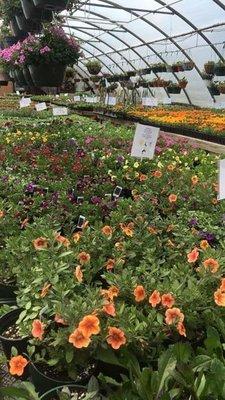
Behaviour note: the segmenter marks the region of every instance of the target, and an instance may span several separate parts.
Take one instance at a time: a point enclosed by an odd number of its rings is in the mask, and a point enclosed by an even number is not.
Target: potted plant
[[[207,74],[204,70],[202,73],[202,79],[205,80],[212,81],[212,80],[214,76],[213,74]]]
[[[128,77],[132,77],[136,76],[136,71],[127,71],[127,73],[126,73]]]
[[[193,61],[185,61],[183,64],[183,71],[188,71],[193,70],[193,69],[195,65]]]
[[[145,80],[141,79],[140,79],[138,83],[139,87],[148,88],[149,86],[149,82]]]
[[[101,78],[101,76],[96,75],[94,76],[95,75],[91,76],[90,80],[93,82],[99,82]]]
[[[209,91],[212,96],[219,95],[220,95],[220,90],[219,92],[218,85],[216,83],[212,82],[211,82],[209,86],[207,86],[207,87]]]
[[[53,14],[52,11],[48,10],[39,9],[34,5],[33,0],[21,0],[21,4],[25,18],[28,20],[32,20],[38,22],[44,21],[51,22],[53,18]]]
[[[35,6],[42,9],[49,10],[57,12],[60,12],[67,8],[68,2],[68,0],[33,0]]]
[[[181,90],[181,86],[180,88],[179,84],[171,82],[170,82],[167,88],[168,92],[168,93],[173,94],[180,94]]]
[[[219,82],[218,85],[218,89],[221,94],[225,94],[225,82],[223,81],[224,82]]]
[[[180,82],[178,83],[180,88],[183,89],[185,89],[188,83],[187,79],[184,77],[178,81]]]
[[[184,71],[183,66],[183,62],[177,62],[173,64],[172,65],[172,72],[180,72]]]
[[[155,73],[165,72],[167,71],[167,67],[165,63],[155,63],[157,64],[153,64],[152,67],[152,71]]]
[[[27,351],[27,346],[28,338],[24,336],[24,338],[21,334],[18,326],[16,323],[22,310],[18,309],[15,309],[0,317],[0,341],[5,355],[8,361],[11,357],[12,346],[17,350],[18,354],[22,354]]]
[[[204,67],[206,74],[213,75],[214,75],[215,66],[215,62],[211,61],[208,61],[208,62],[204,64]]]
[[[219,62],[215,64],[214,73],[217,76],[225,76],[225,62],[220,60]]]
[[[152,68],[153,67],[150,67],[142,69],[138,72],[142,75],[146,75],[151,74]]]
[[[86,66],[88,70],[88,72],[92,75],[98,75],[98,74],[101,70],[102,66],[99,60],[95,59],[91,60],[89,60],[86,64]]]

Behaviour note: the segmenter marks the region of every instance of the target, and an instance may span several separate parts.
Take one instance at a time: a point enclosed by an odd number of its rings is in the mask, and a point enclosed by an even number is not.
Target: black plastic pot
[[[35,86],[40,87],[59,87],[62,85],[64,78],[66,69],[66,65],[56,64],[43,64],[39,65],[29,65],[28,67],[33,81]]]
[[[221,65],[222,66],[218,65],[215,65],[214,74],[217,76],[225,76],[225,66]]]
[[[53,15],[51,11],[47,10],[39,9],[34,5],[33,0],[20,0],[23,11],[24,14],[26,19],[31,20],[38,21],[36,22],[46,21],[51,22],[53,18]]]
[[[33,0],[34,4],[36,7],[45,9],[58,12],[63,10],[66,9],[68,2],[68,0]]]
[[[7,338],[3,336],[2,335],[6,329],[15,324],[21,312],[21,309],[18,309],[11,311],[0,318],[0,341],[4,352],[8,360],[9,359],[11,358],[11,350],[14,346],[17,350],[19,355],[21,355],[26,352],[28,339],[27,337],[18,339],[13,339]]]
[[[41,31],[41,24],[33,21],[31,20],[27,20],[23,14],[15,15],[16,21],[20,30],[23,31],[33,33],[37,33]]]
[[[18,85],[18,86],[22,87],[27,86],[27,84],[22,70],[15,70],[15,78],[16,82]]]
[[[20,39],[22,39],[28,36],[27,32],[24,31],[20,29],[17,22],[15,17],[11,20],[10,21],[10,27],[12,32],[15,37],[17,37],[18,41]]]
[[[23,75],[25,79],[27,86],[32,87],[34,86],[34,83],[29,70],[27,67],[24,67],[23,70]]]
[[[7,300],[12,299],[16,299],[16,295],[15,292],[17,289],[15,285],[12,285],[0,283],[0,299],[4,299]]]
[[[181,88],[179,87],[167,87],[168,93],[173,94],[180,94],[181,90]]]

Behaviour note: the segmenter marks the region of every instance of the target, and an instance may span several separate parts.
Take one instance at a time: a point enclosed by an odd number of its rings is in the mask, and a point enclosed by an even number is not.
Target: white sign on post
[[[82,99],[81,98],[80,96],[74,96],[74,102],[78,102]]]
[[[53,110],[53,116],[63,116],[68,115],[68,108],[66,107],[54,107]]]
[[[35,106],[37,112],[39,112],[47,109],[47,107],[46,102],[41,102],[43,103],[37,103]]]
[[[142,105],[145,106],[153,107],[158,106],[158,101],[154,98],[149,97],[145,97],[143,98],[142,99]]]
[[[22,97],[22,100],[21,98],[19,105],[20,103],[20,108],[24,108],[30,106],[31,104],[31,100],[30,98],[26,98]]]
[[[117,97],[107,96],[105,100],[105,104],[111,106],[117,105],[116,104],[117,101],[116,98]]]
[[[221,200],[225,199],[225,159],[218,161],[218,164],[219,169],[218,178],[219,188],[218,193],[218,200]]]
[[[159,134],[160,130],[159,128],[146,125],[138,124],[137,125],[135,133],[131,152],[131,156],[139,158],[146,158],[153,159],[155,151],[155,148]]]

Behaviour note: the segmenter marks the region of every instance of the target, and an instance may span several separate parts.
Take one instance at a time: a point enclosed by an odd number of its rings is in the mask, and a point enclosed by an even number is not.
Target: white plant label
[[[225,199],[225,159],[218,161],[219,172],[218,173],[218,180],[219,186],[218,195],[218,200],[222,200]]]
[[[138,124],[137,125],[133,141],[131,153],[131,156],[139,158],[146,158],[153,159],[155,151],[155,148],[159,134],[160,130],[159,128],[146,125]]]
[[[158,101],[154,98],[149,97],[145,97],[143,98],[142,99],[142,105],[145,106],[153,107],[158,106]]]
[[[46,102],[41,102],[43,103],[37,103],[35,106],[37,112],[43,111],[47,109],[47,107]]]
[[[82,99],[81,98],[80,96],[74,96],[74,102],[78,102]]]
[[[116,101],[116,97],[108,96],[107,98],[106,96],[105,103],[107,105],[112,106],[116,105],[117,99]]]
[[[68,115],[68,108],[66,107],[54,107],[53,110],[53,116],[63,116]]]
[[[23,97],[20,101],[20,108],[22,108],[29,107],[31,104],[31,99],[29,98],[25,98]]]

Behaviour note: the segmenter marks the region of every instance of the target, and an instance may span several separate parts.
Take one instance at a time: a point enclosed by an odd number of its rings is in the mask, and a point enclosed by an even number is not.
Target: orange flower
[[[191,181],[193,185],[195,185],[199,182],[199,178],[195,175],[196,176],[192,176]]]
[[[116,312],[114,303],[110,302],[111,303],[106,303],[103,307],[103,311],[108,315],[114,317],[116,316]]]
[[[32,332],[31,332],[33,336],[34,337],[40,340],[42,340],[44,332],[44,324],[39,320],[34,320],[32,324]]]
[[[212,273],[216,273],[217,272],[219,268],[219,264],[218,261],[212,258],[208,258],[210,259],[206,259],[203,263],[203,264],[206,269],[208,268],[210,269]]]
[[[11,375],[23,376],[24,370],[28,363],[28,360],[22,356],[20,355],[18,356],[13,356],[9,362],[9,367],[10,367],[9,371]]]
[[[79,262],[83,265],[90,262],[90,254],[85,252],[81,252],[80,254],[79,252],[77,259],[78,257]]]
[[[65,321],[63,317],[58,314],[56,314],[54,318],[54,321],[59,324],[66,326],[68,325],[66,321]]]
[[[220,290],[223,292],[225,292],[225,278],[222,278],[221,283]]]
[[[107,290],[101,290],[101,294],[106,298],[113,301],[114,297],[118,297],[119,291],[118,287],[112,286]]]
[[[138,285],[134,290],[135,301],[138,302],[139,302],[143,301],[146,297],[146,293],[144,287],[142,285]]]
[[[177,326],[177,330],[180,335],[186,337],[186,330],[184,325],[183,322],[178,322]]]
[[[129,237],[132,237],[134,232],[133,233],[133,229],[127,225],[128,226],[121,226],[121,228],[124,234]]]
[[[170,194],[168,198],[169,202],[171,203],[175,203],[177,200],[177,195],[173,194]]]
[[[79,324],[78,328],[86,338],[91,336],[92,335],[97,335],[100,331],[100,322],[97,316],[93,315],[86,315]]]
[[[169,171],[173,171],[175,168],[176,167],[172,164],[169,164],[167,167],[167,168]]]
[[[76,244],[80,239],[81,237],[81,233],[77,232],[78,233],[73,234],[73,239]]]
[[[108,270],[112,270],[115,266],[115,260],[113,259],[108,259],[106,263],[105,264],[106,269]]]
[[[70,245],[70,241],[65,237],[59,234],[58,233],[55,237],[55,240],[61,244],[63,244],[67,249]]]
[[[173,296],[169,293],[165,294],[163,294],[162,297],[162,304],[163,306],[168,308],[172,308],[175,302],[175,300]]]
[[[75,270],[74,273],[74,275],[78,282],[81,283],[83,280],[83,273],[81,269],[81,267],[82,266],[78,265]]]
[[[108,330],[107,342],[112,348],[116,350],[120,348],[122,345],[126,344],[126,338],[124,333],[121,329],[114,327],[109,327]]]
[[[52,285],[47,283],[45,283],[41,291],[40,297],[43,298],[48,294],[49,290],[50,289]]]
[[[153,308],[155,308],[159,303],[160,305],[161,299],[161,298],[160,294],[156,289],[151,295],[149,298],[149,305],[150,303]]]
[[[223,290],[219,289],[215,292],[214,293],[214,297],[215,303],[219,306],[225,307],[225,293],[221,291]]]
[[[4,211],[0,210],[0,217],[1,219],[4,215]]]
[[[139,181],[142,182],[147,180],[148,179],[147,175],[143,174],[140,174],[139,177]]]
[[[155,234],[153,235],[157,234],[158,231],[156,230],[158,229],[152,226],[148,227],[147,228],[147,229],[150,234]]]
[[[161,178],[162,176],[162,172],[158,170],[157,170],[153,172],[153,176],[156,178]]]
[[[78,328],[79,329],[75,329],[73,333],[69,336],[69,343],[72,343],[74,347],[78,348],[79,349],[83,348],[87,348],[89,345],[91,341],[90,337],[86,337],[80,329]]]
[[[105,226],[101,229],[101,232],[106,236],[111,236],[113,232],[113,231],[112,227],[111,227],[107,225]]]
[[[213,198],[212,201],[213,206],[214,205],[218,204],[218,202],[217,198]]]
[[[199,254],[199,252],[196,246],[187,256],[189,264],[190,263],[194,263],[198,260]]]
[[[40,250],[45,249],[48,247],[48,240],[46,238],[40,237],[32,241],[33,245],[36,250]]]
[[[207,240],[202,240],[200,243],[200,247],[202,250],[206,250],[209,246],[209,244]]]
[[[165,320],[166,324],[170,325],[179,322],[183,322],[184,320],[184,315],[180,310],[179,308],[169,308],[171,309],[167,309],[165,315]]]

